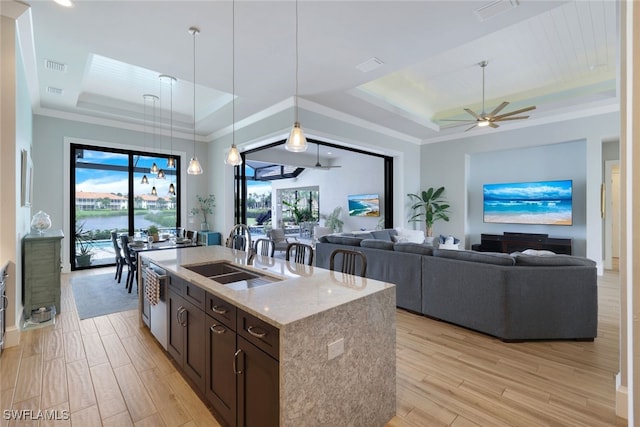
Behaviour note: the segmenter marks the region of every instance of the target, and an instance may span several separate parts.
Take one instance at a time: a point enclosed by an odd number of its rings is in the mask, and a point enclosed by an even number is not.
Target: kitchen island
[[[396,413],[395,285],[258,255],[250,261],[245,252],[217,246],[184,249],[141,253],[141,266],[148,266],[168,275],[166,295],[166,349],[209,402],[220,420],[228,425],[324,426],[384,426]],[[141,314],[147,293],[143,282],[140,294]],[[219,276],[208,279],[206,271],[220,271]],[[224,284],[231,277],[246,278]]]

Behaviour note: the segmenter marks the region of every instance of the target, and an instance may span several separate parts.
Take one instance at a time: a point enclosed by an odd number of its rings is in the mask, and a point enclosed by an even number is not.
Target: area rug
[[[124,284],[126,276],[126,272],[120,284],[114,278],[114,272],[89,276],[79,276],[71,279],[71,285],[79,317],[80,320],[123,311],[135,309],[138,307],[138,295],[135,291],[135,282],[133,288],[132,293],[128,293]]]

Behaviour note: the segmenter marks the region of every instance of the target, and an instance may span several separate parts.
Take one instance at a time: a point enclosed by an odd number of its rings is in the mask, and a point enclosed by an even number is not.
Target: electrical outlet
[[[344,353],[344,338],[341,338],[327,345],[328,355],[328,360],[331,360]]]

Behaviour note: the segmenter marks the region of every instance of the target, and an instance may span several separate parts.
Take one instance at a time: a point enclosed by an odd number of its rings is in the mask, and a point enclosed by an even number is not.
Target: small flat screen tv
[[[532,224],[557,225],[572,225],[572,180],[560,180],[558,181],[546,181],[488,184],[483,185],[483,198],[484,222],[489,223]]]
[[[369,216],[376,217],[380,216],[379,199],[379,194],[360,194],[358,195],[348,195],[348,207],[350,216]]]

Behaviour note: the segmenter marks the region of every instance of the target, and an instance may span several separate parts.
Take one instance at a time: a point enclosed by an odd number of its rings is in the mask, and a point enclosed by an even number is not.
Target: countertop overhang
[[[252,263],[248,263],[248,256],[246,252],[219,246],[201,247],[155,251],[140,253],[141,257],[221,298],[225,299],[241,308],[279,328],[300,320],[394,287],[395,285],[371,279],[350,275],[270,257],[256,255]],[[279,279],[272,283],[251,288],[238,290],[225,286],[183,267],[192,264],[198,264],[218,261],[227,261],[242,268]]]

